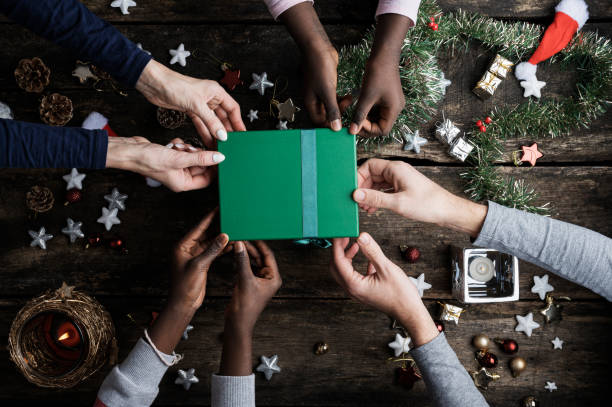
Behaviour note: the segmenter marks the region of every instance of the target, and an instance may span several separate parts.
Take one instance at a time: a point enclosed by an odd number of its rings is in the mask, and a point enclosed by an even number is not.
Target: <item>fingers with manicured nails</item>
[[[368,114],[375,103],[375,100],[367,95],[363,95],[359,98],[353,117],[352,122],[349,129],[349,134],[357,135],[360,131],[366,119]]]
[[[198,106],[197,114],[207,128],[211,135],[218,140],[223,141],[227,140],[227,132],[221,121],[215,114],[208,106],[204,104],[204,106]]]
[[[204,144],[208,148],[216,148],[214,145],[214,140],[208,129],[197,115],[190,113],[189,115],[191,118],[194,125]]]
[[[249,257],[245,244],[241,241],[236,241],[238,242],[234,242],[234,255],[237,268],[241,278],[252,278],[253,274],[251,269]]]
[[[241,116],[241,112],[239,104],[230,96],[226,93],[227,97],[222,98],[221,102],[221,106],[225,111],[231,123],[232,127],[235,131],[247,131]]]
[[[357,241],[361,250],[369,261],[373,263],[377,270],[384,270],[384,266],[387,264],[388,260],[382,251],[380,247],[368,233],[364,232],[359,235]]]
[[[215,238],[210,244],[208,248],[201,254],[195,258],[194,258],[193,262],[198,269],[198,270],[203,271],[207,270],[211,263],[221,254],[222,254],[223,250],[229,241],[228,235],[222,233]]]
[[[209,166],[216,165],[225,160],[225,157],[222,153],[214,151],[199,151],[197,152],[181,152],[181,154],[177,161],[179,168],[198,167],[205,167]]]

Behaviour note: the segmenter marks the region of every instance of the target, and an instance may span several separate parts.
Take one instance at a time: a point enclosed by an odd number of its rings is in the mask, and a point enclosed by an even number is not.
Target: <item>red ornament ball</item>
[[[485,123],[488,124],[492,123],[492,121],[491,117],[487,116],[485,119]]]
[[[114,238],[108,241],[108,243],[109,247],[113,249],[118,249],[124,246],[124,243],[122,239],[120,238]]]
[[[413,263],[417,262],[420,257],[420,251],[415,247],[408,247],[402,252],[402,256],[408,263]]]
[[[476,123],[476,126],[479,127],[483,126],[483,122],[480,120],[479,119]]]
[[[438,331],[441,333],[442,332],[445,330],[445,326],[444,325],[441,321],[437,320],[434,321],[434,322]]]
[[[497,356],[490,352],[479,351],[477,352],[476,353],[476,358],[480,365],[486,368],[492,368],[496,367],[498,363],[498,359]]]
[[[78,202],[82,199],[82,191],[78,189],[74,188],[72,188],[66,192],[66,205]]]
[[[431,28],[433,29],[431,30],[437,31],[439,26],[438,25],[437,23],[434,23]]]
[[[486,127],[483,125],[479,126],[480,133],[481,132],[486,132]]]
[[[504,353],[509,354],[513,354],[517,353],[519,349],[519,345],[518,344],[515,340],[511,339],[502,339],[504,340],[499,340],[497,341],[499,344]]]

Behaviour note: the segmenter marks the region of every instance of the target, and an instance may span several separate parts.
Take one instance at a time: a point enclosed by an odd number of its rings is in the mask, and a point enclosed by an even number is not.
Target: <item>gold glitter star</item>
[[[292,123],[295,119],[295,113],[299,112],[300,110],[294,103],[290,97],[285,102],[281,103],[277,103],[276,106],[278,110],[278,120],[287,120]]]
[[[75,69],[72,73],[72,76],[77,77],[81,84],[86,84],[89,79],[93,79],[95,81],[99,79],[91,70],[89,64],[82,63],[81,61],[77,61],[77,65]]]
[[[489,383],[500,378],[500,375],[491,373],[487,371],[483,366],[480,370],[471,372],[470,373],[474,382],[477,387],[484,389],[488,388]]]
[[[67,298],[72,298],[72,293],[75,287],[76,286],[69,286],[64,282],[63,282],[61,287],[60,288],[56,290],[56,294],[59,295],[62,300],[66,299]]]
[[[562,314],[563,306],[555,303],[553,296],[547,294],[546,299],[546,306],[538,312],[545,317],[546,323],[549,323],[562,320]],[[562,299],[570,300],[568,297],[558,297]]]

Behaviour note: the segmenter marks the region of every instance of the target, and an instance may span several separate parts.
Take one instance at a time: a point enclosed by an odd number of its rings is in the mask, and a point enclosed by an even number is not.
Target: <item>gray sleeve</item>
[[[501,206],[493,202],[489,202],[487,215],[481,231],[474,245],[498,250],[515,256],[545,269],[575,283],[584,286],[612,302],[612,239],[585,228],[557,220]]]
[[[482,407],[489,405],[486,401],[446,340],[444,333],[440,333],[437,337],[428,343],[413,349],[410,352],[418,366],[430,394],[436,406],[444,407],[459,406]]]
[[[150,345],[140,338],[126,359],[120,364],[114,367],[105,379],[98,392],[98,399],[108,407],[141,407],[150,406],[157,396],[159,383],[168,368],[159,358]],[[172,362],[173,356],[162,354],[168,363]]]
[[[247,376],[222,376],[213,374],[211,382],[211,407],[255,407],[255,378],[254,374]]]

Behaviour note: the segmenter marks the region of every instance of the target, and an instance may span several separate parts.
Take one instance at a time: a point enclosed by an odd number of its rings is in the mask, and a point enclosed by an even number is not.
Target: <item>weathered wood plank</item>
[[[86,0],[82,2],[98,16],[114,23],[136,23],[153,21],[166,24],[232,22],[261,22],[272,23],[273,21],[262,0],[241,0],[232,2],[230,7],[227,2],[219,0],[202,2],[195,0],[168,0],[145,2],[137,2],[138,5],[129,9],[130,15],[122,15],[118,9],[110,7],[107,0]],[[557,0],[546,0],[534,3],[528,0],[505,2],[466,0],[439,0],[439,4],[444,11],[451,11],[459,8],[493,17],[516,18],[551,18]],[[352,1],[348,0],[315,1],[315,7],[321,19],[325,21],[373,21],[377,1],[373,0]],[[588,2],[591,17],[599,19],[612,17],[612,8],[606,0],[592,0]],[[0,21],[8,21],[3,15]]]
[[[272,302],[261,316],[254,334],[253,356],[278,354],[282,372],[269,382],[258,376],[256,380],[258,405],[397,405],[401,403],[427,406],[431,405],[423,382],[418,382],[410,392],[394,385],[394,366],[386,361],[391,355],[387,343],[393,339],[394,331],[390,330],[388,316],[352,301],[295,301],[278,300]],[[524,301],[519,303],[473,306],[462,316],[459,325],[446,324],[446,336],[465,368],[470,370],[476,367],[470,343],[472,336],[482,332],[492,337],[515,338],[519,344],[519,355],[527,360],[528,368],[517,378],[512,378],[507,364],[510,357],[496,350],[500,363],[496,370],[502,377],[486,391],[485,396],[491,405],[514,407],[525,395],[536,395],[544,405],[566,406],[583,405],[601,405],[607,401],[607,388],[609,381],[606,371],[612,358],[612,351],[609,345],[612,329],[611,304],[601,302],[570,302],[565,304],[564,321],[537,329],[530,338],[515,332],[515,315],[534,311],[541,307],[541,302]],[[207,300],[192,322],[195,327],[188,340],[180,343],[177,351],[185,354],[185,359],[163,378],[156,405],[210,405],[210,374],[217,371],[221,352],[220,335],[223,329],[223,309],[227,300]],[[14,405],[44,399],[48,405],[76,406],[92,404],[106,370],[73,389],[61,392],[37,388],[29,384],[13,367],[3,346],[1,351],[0,368],[3,379],[0,383],[0,401]],[[109,309],[117,325],[121,359],[125,357],[150,319],[150,312],[161,307],[155,300],[122,300],[101,298],[101,302]],[[19,305],[10,299],[0,302],[0,343],[6,344],[6,333]],[[188,392],[173,384],[176,368],[194,368],[201,381]],[[328,354],[318,357],[311,352],[315,342],[326,341],[331,349]],[[563,350],[553,350],[550,342],[556,335],[565,341]],[[555,381],[559,390],[553,393],[544,391],[545,381]],[[436,316],[438,306],[435,302],[427,302],[431,313]],[[126,317],[127,312],[136,320],[136,325]]]
[[[62,170],[4,170],[0,175],[0,245],[0,268],[3,278],[0,295],[32,295],[51,285],[59,285],[65,280],[101,295],[164,295],[167,287],[166,276],[169,250],[216,202],[217,193],[215,189],[175,194],[163,188],[149,189],[140,176],[112,171],[89,171],[84,183],[84,201],[66,207],[62,205],[65,183],[61,178]],[[452,244],[469,244],[469,239],[465,235],[406,220],[386,211],[370,215],[361,213],[361,230],[370,232],[383,247],[388,256],[413,277],[423,272],[433,288],[425,293],[427,298],[449,298],[450,282],[448,246]],[[504,168],[505,173],[526,178],[540,193],[542,202],[552,202],[559,218],[612,236],[610,199],[612,195],[612,169],[587,167],[552,168],[536,167],[530,170],[525,168]],[[328,273],[329,250],[296,247],[289,241],[273,243],[284,279],[284,285],[278,294],[283,297],[342,297],[346,296]],[[102,232],[103,226],[95,222],[104,203],[103,197],[115,186],[129,195],[126,212],[119,214],[123,224],[114,227],[109,236],[120,235],[127,241],[129,256],[112,253],[103,248],[84,250],[80,244],[71,246],[59,232],[68,216],[84,223],[84,233]],[[53,210],[34,219],[28,219],[24,200],[27,190],[35,184],[48,186],[56,195],[58,202]],[[230,258],[220,263],[210,275],[208,294],[214,296],[230,295],[233,278]],[[460,167],[418,167],[422,172],[453,192],[461,192]],[[556,289],[556,294],[579,298],[593,298],[595,294],[552,275],[551,283]],[[57,237],[48,243],[48,251],[30,248],[27,230],[44,226]],[[521,297],[536,298],[530,291],[533,274],[541,275],[545,271],[526,263],[521,263]],[[423,260],[411,266],[402,260],[398,248],[401,243],[420,247]],[[366,267],[361,256],[357,263],[359,267]]]

